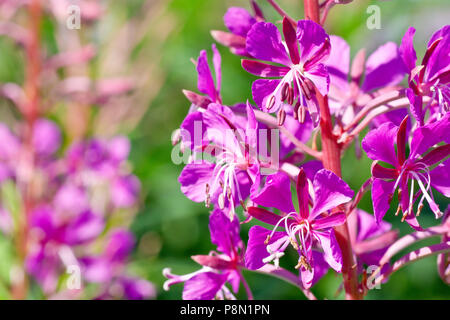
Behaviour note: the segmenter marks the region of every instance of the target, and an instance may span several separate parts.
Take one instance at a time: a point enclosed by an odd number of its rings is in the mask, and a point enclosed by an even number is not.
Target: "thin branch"
[[[373,109],[398,99],[404,98],[405,96],[403,91],[396,90],[381,95],[369,101],[362,109],[354,118],[351,123],[344,127],[344,131],[348,131],[356,125]]]
[[[267,0],[267,1],[281,16],[282,17],[286,17],[289,21],[296,29],[297,25],[296,21],[287,14],[287,12],[282,9],[275,1],[276,0]]]

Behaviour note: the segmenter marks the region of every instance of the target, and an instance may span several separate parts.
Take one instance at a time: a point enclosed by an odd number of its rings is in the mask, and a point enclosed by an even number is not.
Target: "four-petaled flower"
[[[450,127],[450,113],[441,119],[418,128],[413,132],[410,144],[410,150],[409,157],[406,153],[407,141],[407,116],[398,127],[390,123],[386,123],[368,133],[362,142],[362,146],[370,159],[375,160],[372,166],[372,175],[374,179],[372,186],[372,198],[375,217],[379,224],[389,208],[394,192],[398,188],[399,205],[396,213],[403,212],[402,220],[406,220],[416,230],[421,230],[413,210],[413,205],[422,192],[418,207],[417,216],[421,212],[425,198],[437,218],[441,217],[442,213],[435,201],[430,188],[433,187],[447,197],[450,197],[450,180],[449,171],[450,159],[436,165],[450,155],[450,138],[448,134]],[[379,161],[389,164],[394,168],[380,166]],[[415,195],[414,186],[416,182],[420,190]],[[445,141],[444,145],[433,147],[435,145]]]
[[[323,257],[330,267],[340,273],[342,266],[342,257],[340,248],[335,237],[333,227],[343,224],[346,219],[345,213],[330,211],[351,200],[353,196],[353,192],[344,181],[330,171],[323,169],[316,172],[312,186],[313,192],[310,192],[309,183],[304,170],[300,169],[297,180],[298,211],[294,208],[291,198],[290,180],[286,174],[280,172],[268,178],[262,190],[252,198],[254,202],[262,206],[278,208],[283,214],[281,216],[261,208],[253,207],[248,208],[249,215],[261,221],[274,226],[273,231],[257,226],[250,228],[249,239],[246,254],[246,266],[250,269],[258,269],[268,262],[274,261],[277,266],[287,247],[291,244],[294,249],[298,251],[299,257],[296,268],[300,270],[301,280],[305,288],[311,287],[317,279],[315,268],[323,271],[323,265],[319,256],[323,251]],[[276,231],[279,226],[283,231]],[[312,202],[312,209],[308,208]]]
[[[260,79],[255,81],[252,86],[253,97],[256,103],[266,112],[276,112],[280,110],[285,102],[293,107],[298,116],[299,121],[303,123],[307,108],[314,124],[317,125],[319,120],[319,113],[315,88],[323,95],[327,95],[329,87],[329,75],[324,64],[330,52],[330,41],[329,37],[321,26],[309,20],[298,20],[297,33],[287,18],[283,19],[283,29],[285,44],[281,41],[281,36],[276,26],[271,23],[261,22],[254,24],[247,36],[246,49],[256,59],[267,61],[283,65],[283,66],[273,65],[251,60],[243,60],[242,65],[245,70],[258,76],[283,79]]]
[[[252,107],[247,103],[247,118],[244,126],[230,108],[216,104],[211,104],[206,111],[202,112],[203,123],[205,127],[205,136],[200,146],[195,147],[196,151],[200,151],[211,161],[193,159],[183,170],[179,178],[182,192],[190,199],[197,202],[205,202],[208,207],[210,203],[218,205],[220,209],[224,209],[228,204],[230,214],[234,215],[234,208],[243,203],[250,193],[250,189],[254,182],[259,180],[259,164],[256,153],[257,147],[257,131],[258,125]]]

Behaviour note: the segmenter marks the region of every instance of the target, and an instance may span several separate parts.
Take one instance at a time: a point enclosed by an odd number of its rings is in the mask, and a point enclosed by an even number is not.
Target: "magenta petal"
[[[315,175],[313,185],[315,196],[314,205],[311,212],[309,220],[312,220],[320,214],[336,207],[351,200],[354,194],[354,193],[346,183],[331,171],[324,169],[322,169]]]
[[[239,35],[246,38],[248,32],[251,28],[256,22],[256,20],[246,9],[238,7],[230,7],[227,11],[224,16],[224,22],[226,27],[234,34]]]
[[[299,20],[297,27],[297,37],[300,43],[300,47],[301,61],[305,62],[313,58],[313,57],[321,48],[325,41],[329,41],[329,37],[326,33],[324,29],[318,24],[310,20]],[[324,58],[328,57],[327,53]]]
[[[278,63],[288,66],[292,63],[291,62],[288,56],[286,49],[283,44],[279,30],[273,23],[259,22],[254,25],[248,33],[247,38],[246,49],[251,55],[257,59]]]
[[[134,247],[136,241],[134,235],[129,231],[125,229],[114,229],[109,236],[108,242],[103,254],[108,259],[109,263],[114,262],[124,263],[131,253]]]
[[[450,114],[446,114],[443,118],[437,121],[416,129],[413,134],[413,137],[411,143],[411,151],[410,158],[414,158],[416,156],[424,153],[431,147],[436,144],[443,141],[450,144],[450,135],[447,133],[450,132]]]
[[[221,56],[215,44],[212,45],[213,57],[213,63],[215,72],[216,80],[216,89],[217,93],[220,92],[221,86]]]
[[[437,163],[446,158],[450,155],[450,144],[446,144],[435,148],[424,156],[420,161],[421,162],[425,163],[426,165],[430,167]]]
[[[136,176],[132,175],[128,175],[126,176],[121,176],[114,180],[111,187],[111,195],[112,201],[115,206],[119,208],[128,208],[136,204],[139,195],[140,189],[140,181]]]
[[[313,286],[328,272],[329,268],[329,264],[325,261],[323,253],[314,250],[313,252],[312,250],[312,257],[314,268],[314,275],[312,281],[311,286]]]
[[[214,299],[216,295],[225,283],[227,280],[227,274],[220,274],[212,272],[202,272],[191,278],[185,282],[182,299],[185,300],[210,300]]]
[[[211,163],[205,162],[199,163],[191,163],[186,165],[180,175],[178,179],[181,185],[181,191],[191,200],[197,202],[201,202],[205,201],[206,195],[206,184],[209,183],[212,178],[213,171],[216,165]]]
[[[449,35],[450,33],[450,25],[446,25],[434,33],[430,39],[428,45],[428,49],[437,39],[442,38]]]
[[[218,209],[215,209],[210,216],[209,221],[209,226],[211,237],[211,242],[217,246],[218,251],[222,252],[230,256],[237,248],[242,247],[242,243],[239,232],[240,227],[238,219],[235,216],[231,222],[230,219],[225,213]]]
[[[238,293],[241,280],[241,277],[238,271],[237,270],[233,270],[226,273],[228,274],[227,281],[231,286],[234,293]]]
[[[272,225],[276,225],[279,221],[282,218],[276,214],[266,210],[266,209],[255,207],[249,207],[248,210],[248,214],[254,218],[268,224]]]
[[[212,101],[217,101],[217,94],[214,82],[208,62],[206,50],[202,50],[199,57],[197,62],[198,82],[198,90],[203,93],[208,95]]]
[[[335,271],[340,272],[342,268],[342,254],[339,246],[335,237],[333,229],[329,229],[328,231],[319,232],[315,231],[314,234],[318,239],[324,252],[324,257],[326,261]]]
[[[323,165],[321,161],[316,160],[312,160],[307,162],[306,162],[300,166],[304,169],[304,170],[308,179],[312,181],[313,181],[314,177],[318,171],[322,170],[323,169]]]
[[[362,141],[362,146],[365,151],[370,159],[375,160],[380,160],[388,163],[394,166],[398,165],[397,164],[397,157],[394,144],[396,140],[397,136],[398,127],[391,123],[384,123],[379,127],[370,131]]]
[[[324,95],[328,94],[330,79],[329,77],[327,68],[322,64],[316,64],[305,72],[306,77],[310,79],[314,84],[321,94]]]
[[[181,140],[185,148],[189,148],[192,150],[196,150],[203,145],[203,136],[206,132],[205,127],[203,124],[203,113],[196,111],[198,112],[192,112],[188,114],[181,124],[180,129]]]
[[[406,91],[406,95],[410,103],[410,109],[411,113],[415,119],[419,124],[419,126],[423,126],[424,122],[423,107],[423,100],[421,96],[416,96],[413,91],[412,89],[408,88]]]
[[[396,179],[398,175],[397,171],[395,169],[387,168],[384,167],[380,165],[376,162],[373,163],[371,170],[372,175],[374,178],[387,179]]]
[[[335,86],[340,90],[344,91],[348,90],[348,76],[350,68],[349,66],[350,62],[350,48],[346,41],[340,37],[332,35],[330,36],[331,46],[330,58],[326,62],[327,68],[330,76],[331,84]]]
[[[307,179],[306,174],[302,168],[301,168],[298,175],[296,188],[299,207],[299,212],[302,219],[308,219],[309,213],[309,184]]]
[[[283,77],[290,69],[286,67],[276,66],[263,63],[258,61],[250,60],[244,60],[246,59],[242,60],[242,67],[248,72],[254,75],[260,76],[263,77]]]
[[[245,265],[248,269],[252,270],[256,270],[264,266],[263,259],[269,256],[270,254],[267,250],[267,246],[265,242],[268,236],[273,231],[271,231],[259,226],[253,226],[249,231],[249,237],[246,251],[245,256]],[[288,236],[283,232],[275,232],[271,238],[269,244],[270,244]]]
[[[273,80],[259,79],[254,81],[252,85],[252,92],[253,98],[256,103],[263,111],[268,112],[277,112],[282,105],[281,101],[281,97],[275,97],[275,103],[269,111],[267,108],[268,103],[268,99],[271,99],[272,95],[276,88],[280,84],[280,80]],[[277,90],[280,91],[282,90]]]
[[[381,222],[384,216],[389,209],[390,205],[390,201],[393,195],[395,182],[387,181],[380,179],[374,179],[372,186],[372,199],[375,217],[378,224]]]
[[[413,41],[415,32],[415,28],[411,27],[410,27],[405,34],[402,40],[401,47],[400,45],[399,51],[400,55],[402,58],[404,63],[410,72],[412,70],[416,67],[417,56],[414,47]]]
[[[90,241],[94,239],[100,235],[104,228],[105,224],[104,220],[99,216],[95,214],[90,211],[86,211],[79,215],[71,224],[67,226],[64,232],[64,242],[70,245],[75,245],[85,243]]]
[[[291,192],[290,179],[288,175],[281,171],[277,173],[269,176],[267,176],[265,185],[258,194],[254,195],[251,199],[256,203],[262,206],[276,208],[284,212],[289,213],[295,211],[292,201]]]
[[[341,212],[337,213],[335,213],[323,218],[315,219],[313,223],[313,227],[316,229],[324,229],[336,226],[341,225],[346,221],[346,217],[345,213]]]
[[[258,123],[256,119],[254,111],[252,106],[247,102],[246,107],[247,118],[246,131],[246,141],[250,148],[254,148],[255,152],[256,151],[257,145],[257,135]]]
[[[283,22],[283,32],[286,44],[293,64],[298,64],[300,61],[299,51],[297,38],[296,37],[296,32],[291,23],[286,17],[284,17]]]
[[[33,145],[37,153],[44,156],[48,156],[51,155],[58,150],[61,145],[61,141],[62,139],[60,130],[57,125],[53,122],[45,119],[38,119],[35,124],[33,134]]]
[[[450,34],[448,34],[440,41],[430,57],[426,68],[424,78],[428,81],[432,82],[436,80],[439,76],[449,71],[450,69]]]
[[[362,89],[366,92],[368,92],[381,87],[395,85],[401,82],[405,75],[406,71],[402,60],[399,54],[399,50],[397,44],[389,42],[379,47],[368,59],[366,63],[366,75]]]
[[[431,185],[437,190],[445,196],[450,198],[450,159],[448,159],[442,163],[435,168],[430,172],[431,180]]]

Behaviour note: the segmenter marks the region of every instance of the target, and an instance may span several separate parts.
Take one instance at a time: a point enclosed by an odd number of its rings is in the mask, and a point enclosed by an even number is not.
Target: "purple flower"
[[[32,142],[35,150],[39,155],[44,156],[48,156],[52,155],[60,148],[62,139],[60,130],[57,125],[53,122],[46,119],[39,119],[35,122]]]
[[[140,190],[140,182],[136,177],[123,171],[123,167],[128,158],[130,147],[129,139],[119,136],[107,141],[96,139],[77,143],[71,146],[67,152],[65,160],[67,166],[69,183],[79,184],[88,191],[94,191],[100,185],[105,184],[108,188],[111,203],[118,208],[124,208],[133,206],[136,202],[138,198]]]
[[[440,117],[450,110],[450,89],[449,85],[450,81],[450,26],[448,25],[433,34],[430,40],[421,65],[416,66],[417,57],[413,42],[415,31],[413,27],[409,28],[404,37],[400,49],[401,55],[406,66],[409,72],[409,87],[407,94],[411,104],[411,112],[420,125],[424,124],[426,111],[430,110],[430,115]],[[423,97],[431,97],[430,101],[423,109]],[[437,102],[438,108],[434,108],[433,103]]]
[[[261,221],[274,226],[273,231],[257,226],[250,228],[249,239],[245,258],[248,269],[258,269],[270,261],[274,261],[277,266],[286,249],[290,244],[299,253],[299,259],[295,269],[300,269],[301,280],[305,288],[310,288],[317,280],[319,275],[314,273],[317,265],[318,271],[322,276],[324,268],[322,260],[318,258],[321,254],[328,265],[340,273],[342,266],[342,255],[332,227],[343,224],[346,219],[345,213],[341,212],[327,214],[333,209],[340,205],[349,201],[353,196],[353,192],[346,183],[330,171],[323,169],[317,172],[312,183],[313,193],[309,191],[309,181],[304,170],[300,169],[297,181],[298,211],[294,208],[291,198],[290,180],[287,175],[281,172],[270,176],[261,192],[251,199],[261,206],[278,208],[283,214],[280,216],[262,208],[252,207],[248,208],[248,214]],[[276,231],[279,226],[283,231]],[[313,205],[309,208],[311,201]]]
[[[172,274],[169,268],[164,269],[163,273],[168,279],[164,284],[164,289],[169,290],[170,286],[175,284],[184,282],[183,299],[188,300],[210,300],[215,298],[224,299],[235,299],[235,297],[225,284],[229,283],[234,293],[238,292],[241,279],[243,279],[240,270],[243,266],[243,259],[242,255],[243,245],[239,233],[239,222],[235,216],[231,221],[221,210],[215,209],[212,213],[210,217],[209,227],[211,235],[211,240],[217,247],[217,252],[212,252],[208,255],[198,255],[191,258],[202,266],[202,269],[187,275],[178,275]]]
[[[205,202],[208,207],[211,202],[223,209],[227,204],[231,209],[229,214],[234,214],[234,208],[243,202],[248,196],[253,183],[258,180],[259,170],[259,164],[256,156],[257,144],[257,129],[258,125],[252,107],[247,103],[247,118],[244,128],[229,107],[211,103],[206,111],[202,112],[203,123],[205,127],[204,139],[194,149],[203,153],[204,157],[208,157],[210,161],[193,159],[182,171],[179,178],[182,192],[190,199],[196,202]]]
[[[403,121],[399,128],[391,123],[386,123],[368,133],[361,144],[370,159],[375,160],[372,166],[372,175],[374,179],[372,186],[372,199],[376,221],[380,223],[389,208],[395,190],[399,189],[398,197],[399,203],[397,214],[402,210],[404,218],[413,228],[421,230],[413,211],[413,204],[422,193],[418,206],[417,215],[419,215],[425,199],[437,218],[443,215],[435,202],[431,189],[433,187],[448,198],[450,194],[449,160],[439,163],[450,155],[450,149],[448,132],[450,128],[450,115],[446,115],[442,119],[418,128],[412,133],[409,156],[406,152],[407,142],[407,116]],[[378,161],[384,162],[394,167],[393,168],[381,166]],[[446,144],[434,147],[437,143],[445,142]],[[420,189],[416,192],[414,188],[416,183]]]
[[[250,57],[252,56],[246,51],[246,38],[248,33],[253,25],[258,22],[264,21],[263,13],[255,1],[251,1],[253,7],[254,15],[250,14],[246,9],[238,7],[230,7],[224,16],[224,23],[230,32],[216,31],[218,30],[210,31],[214,39],[221,44],[230,48],[230,50],[233,54]]]
[[[251,60],[243,60],[242,65],[245,70],[252,74],[266,78],[282,78],[280,79],[260,79],[255,81],[252,86],[253,97],[256,103],[266,112],[277,112],[285,102],[294,107],[294,112],[300,114],[298,118],[302,123],[306,107],[316,127],[319,119],[319,114],[315,88],[323,95],[328,94],[329,84],[329,76],[326,68],[323,63],[327,59],[330,52],[330,41],[329,37],[321,26],[309,20],[302,20],[298,22],[297,33],[286,17],[283,21],[283,31],[286,44],[282,42],[281,36],[276,26],[271,23],[259,22],[253,25],[248,34],[246,46],[247,50],[254,58],[282,65],[273,65]]]
[[[103,219],[90,211],[85,211],[76,216],[69,218],[62,216],[57,212],[48,207],[39,207],[32,212],[31,219],[31,232],[33,241],[25,263],[27,271],[35,277],[46,293],[52,293],[56,288],[61,269],[65,266],[78,265],[79,263],[74,251],[75,247],[89,243],[95,239],[103,231],[104,225]]]
[[[109,236],[104,251],[98,256],[87,256],[80,259],[83,269],[83,275],[88,282],[100,284],[102,293],[96,299],[108,299],[125,297],[126,299],[139,300],[155,297],[156,293],[154,286],[149,282],[143,279],[128,276],[124,274],[127,261],[135,245],[135,239],[132,233],[124,229],[115,229]]]
[[[330,82],[329,103],[333,113],[338,117],[340,122],[345,125],[350,123],[362,105],[368,102],[368,99],[373,99],[373,95],[379,95],[378,90],[383,90],[387,87],[398,85],[404,78],[406,71],[402,60],[400,56],[398,45],[390,41],[381,46],[365,60],[365,50],[359,51],[355,57],[350,68],[350,47],[346,41],[339,36],[330,35],[331,49],[330,56],[326,63],[330,77]],[[379,120],[393,120],[397,119],[399,113],[401,117],[396,124],[399,124],[406,115],[406,110],[396,110],[383,115],[382,119],[376,118],[374,123],[379,123]]]

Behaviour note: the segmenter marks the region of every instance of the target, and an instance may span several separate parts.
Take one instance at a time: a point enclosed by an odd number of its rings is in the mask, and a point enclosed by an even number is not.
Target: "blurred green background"
[[[132,267],[136,273],[155,283],[158,288],[158,299],[181,299],[182,285],[173,286],[169,292],[163,291],[162,269],[169,266],[176,275],[196,271],[200,267],[188,257],[197,254],[206,254],[215,248],[210,242],[208,227],[208,212],[203,204],[190,202],[180,191],[177,177],[184,166],[172,164],[170,136],[180,124],[189,108],[189,103],[181,93],[181,89],[196,91],[196,73],[190,58],[197,59],[200,49],[207,49],[210,55],[212,41],[210,30],[225,30],[222,18],[228,7],[233,6],[250,7],[247,0],[168,0],[159,2],[158,15],[148,22],[148,27],[153,29],[152,35],[140,43],[136,50],[142,50],[146,47],[157,49],[157,54],[149,57],[149,64],[157,59],[160,71],[149,84],[148,91],[154,85],[160,88],[148,103],[148,110],[130,136],[132,143],[131,163],[143,186],[141,208],[131,227],[139,241],[134,254]],[[326,27],[328,33],[340,35],[351,44],[353,55],[364,46],[369,54],[380,45],[388,41],[400,42],[409,25],[417,28],[415,41],[419,59],[423,56],[425,45],[433,32],[447,23],[450,17],[450,2],[446,0],[415,0],[375,1],[355,0],[352,4],[336,7],[330,12]],[[381,286],[381,290],[371,290],[367,299],[450,299],[450,288],[441,281],[437,274],[436,261],[434,256],[409,266],[392,276],[389,282]],[[222,61],[223,80],[222,93],[226,105],[251,99],[251,82],[255,79],[240,67],[240,58],[232,55],[227,49],[219,45]],[[256,299],[304,299],[302,293],[292,286],[279,280],[248,272],[248,280]],[[370,162],[365,156],[357,162],[353,148],[348,150],[343,161],[344,180],[356,191],[369,176]],[[110,9],[104,19],[110,23],[137,15],[142,1],[138,0],[111,1]],[[318,298],[334,299],[340,278],[331,272],[312,289]],[[0,80],[16,78],[18,62],[11,50],[0,50]],[[381,30],[370,30],[366,27],[367,7],[376,3],[381,9]],[[279,0],[280,5],[295,19],[301,19],[303,15],[302,0]],[[263,0],[259,0],[268,21],[279,21],[280,17]],[[410,228],[392,217],[392,212],[386,216],[404,234]],[[360,207],[371,212],[370,193],[362,201]],[[424,211],[421,218],[430,224],[435,223],[430,211]],[[243,225],[242,234],[245,241],[249,225]],[[158,41],[158,33],[166,34],[165,39]],[[440,198],[441,204],[445,205],[445,198]]]

